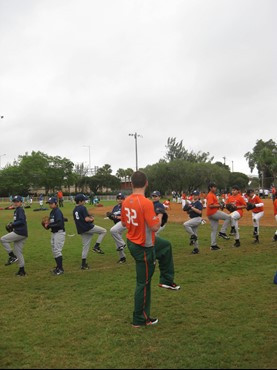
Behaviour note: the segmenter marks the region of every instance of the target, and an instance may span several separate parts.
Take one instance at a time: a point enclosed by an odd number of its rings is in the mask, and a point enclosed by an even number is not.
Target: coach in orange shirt
[[[209,183],[209,192],[207,196],[207,204],[206,213],[210,221],[212,230],[211,235],[211,250],[217,250],[221,249],[217,245],[216,239],[219,220],[224,220],[221,230],[218,235],[220,237],[227,240],[230,239],[226,234],[227,228],[231,220],[231,216],[219,210],[221,207],[218,200],[216,195],[217,187],[215,183]]]
[[[164,288],[176,290],[181,288],[171,281],[174,275],[174,270],[171,247],[170,243],[161,238],[155,237],[155,233],[159,230],[161,224],[162,214],[156,215],[152,201],[145,197],[145,191],[148,185],[147,177],[142,171],[137,171],[132,174],[131,180],[133,189],[133,194],[126,198],[122,205],[121,221],[123,226],[127,227],[127,244],[130,252],[136,263],[136,270],[137,278],[135,294],[135,306],[133,314],[133,327],[141,327],[147,325],[153,325],[158,323],[158,319],[152,318],[150,316],[151,286],[151,279],[155,270],[156,250],[161,272],[161,278],[167,280],[159,286]]]

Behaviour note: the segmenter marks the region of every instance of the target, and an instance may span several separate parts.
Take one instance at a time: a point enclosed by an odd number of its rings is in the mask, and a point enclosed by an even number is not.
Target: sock
[[[56,268],[58,268],[58,258],[55,258],[56,264]]]
[[[95,249],[99,249],[100,243],[96,243],[94,247]]]
[[[258,230],[258,228],[256,227],[254,227],[254,233],[257,234]]]
[[[85,266],[86,264],[86,258],[83,258],[82,261],[82,266]]]
[[[25,272],[24,267],[25,266],[19,268],[20,273],[21,272]]]
[[[10,257],[17,258],[13,252],[10,252],[9,255]]]
[[[56,258],[57,262],[57,265],[58,269],[63,270],[62,261],[63,260],[62,256],[58,256],[60,257]]]

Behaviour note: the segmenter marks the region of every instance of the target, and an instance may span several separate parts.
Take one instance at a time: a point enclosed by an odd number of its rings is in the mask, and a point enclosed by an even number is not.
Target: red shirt
[[[220,208],[210,208],[210,205],[219,205],[218,199],[217,198],[215,194],[211,192],[209,192],[207,196],[207,207],[206,212],[207,216],[210,216],[216,213],[219,209]]]
[[[121,220],[126,226],[128,231],[127,234],[127,238],[132,242],[141,246],[146,247],[150,247],[154,245],[155,241],[155,233],[150,229],[159,223],[159,219],[156,214],[154,210],[153,202],[148,199],[142,194],[132,194],[123,201],[122,205]]]
[[[263,203],[260,197],[256,195],[255,194],[252,198],[248,198],[249,203],[257,204],[262,203]],[[251,211],[254,213],[258,213],[264,211],[264,207],[257,207],[259,208],[255,208]]]
[[[243,197],[239,194],[237,195],[230,195],[227,200],[226,203],[226,204],[231,203],[233,203],[237,206],[246,206],[246,203]],[[243,209],[237,209],[237,211],[241,216],[242,218],[243,214]]]

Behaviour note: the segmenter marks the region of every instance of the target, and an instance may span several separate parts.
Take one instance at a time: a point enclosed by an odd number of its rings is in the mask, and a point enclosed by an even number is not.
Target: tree
[[[273,181],[276,185],[277,169],[277,144],[271,139],[267,141],[257,140],[256,144],[252,150],[253,151],[245,153],[245,157],[252,173],[255,167],[256,167],[258,171],[259,177],[261,181],[262,187],[269,188]]]

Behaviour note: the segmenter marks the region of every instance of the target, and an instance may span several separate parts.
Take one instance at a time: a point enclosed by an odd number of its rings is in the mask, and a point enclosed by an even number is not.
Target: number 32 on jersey
[[[130,210],[129,208],[125,208],[126,214],[128,220],[127,221],[128,224],[131,224],[135,226],[139,226],[137,225],[139,224],[134,221],[137,219],[137,214],[136,210],[132,209]]]

